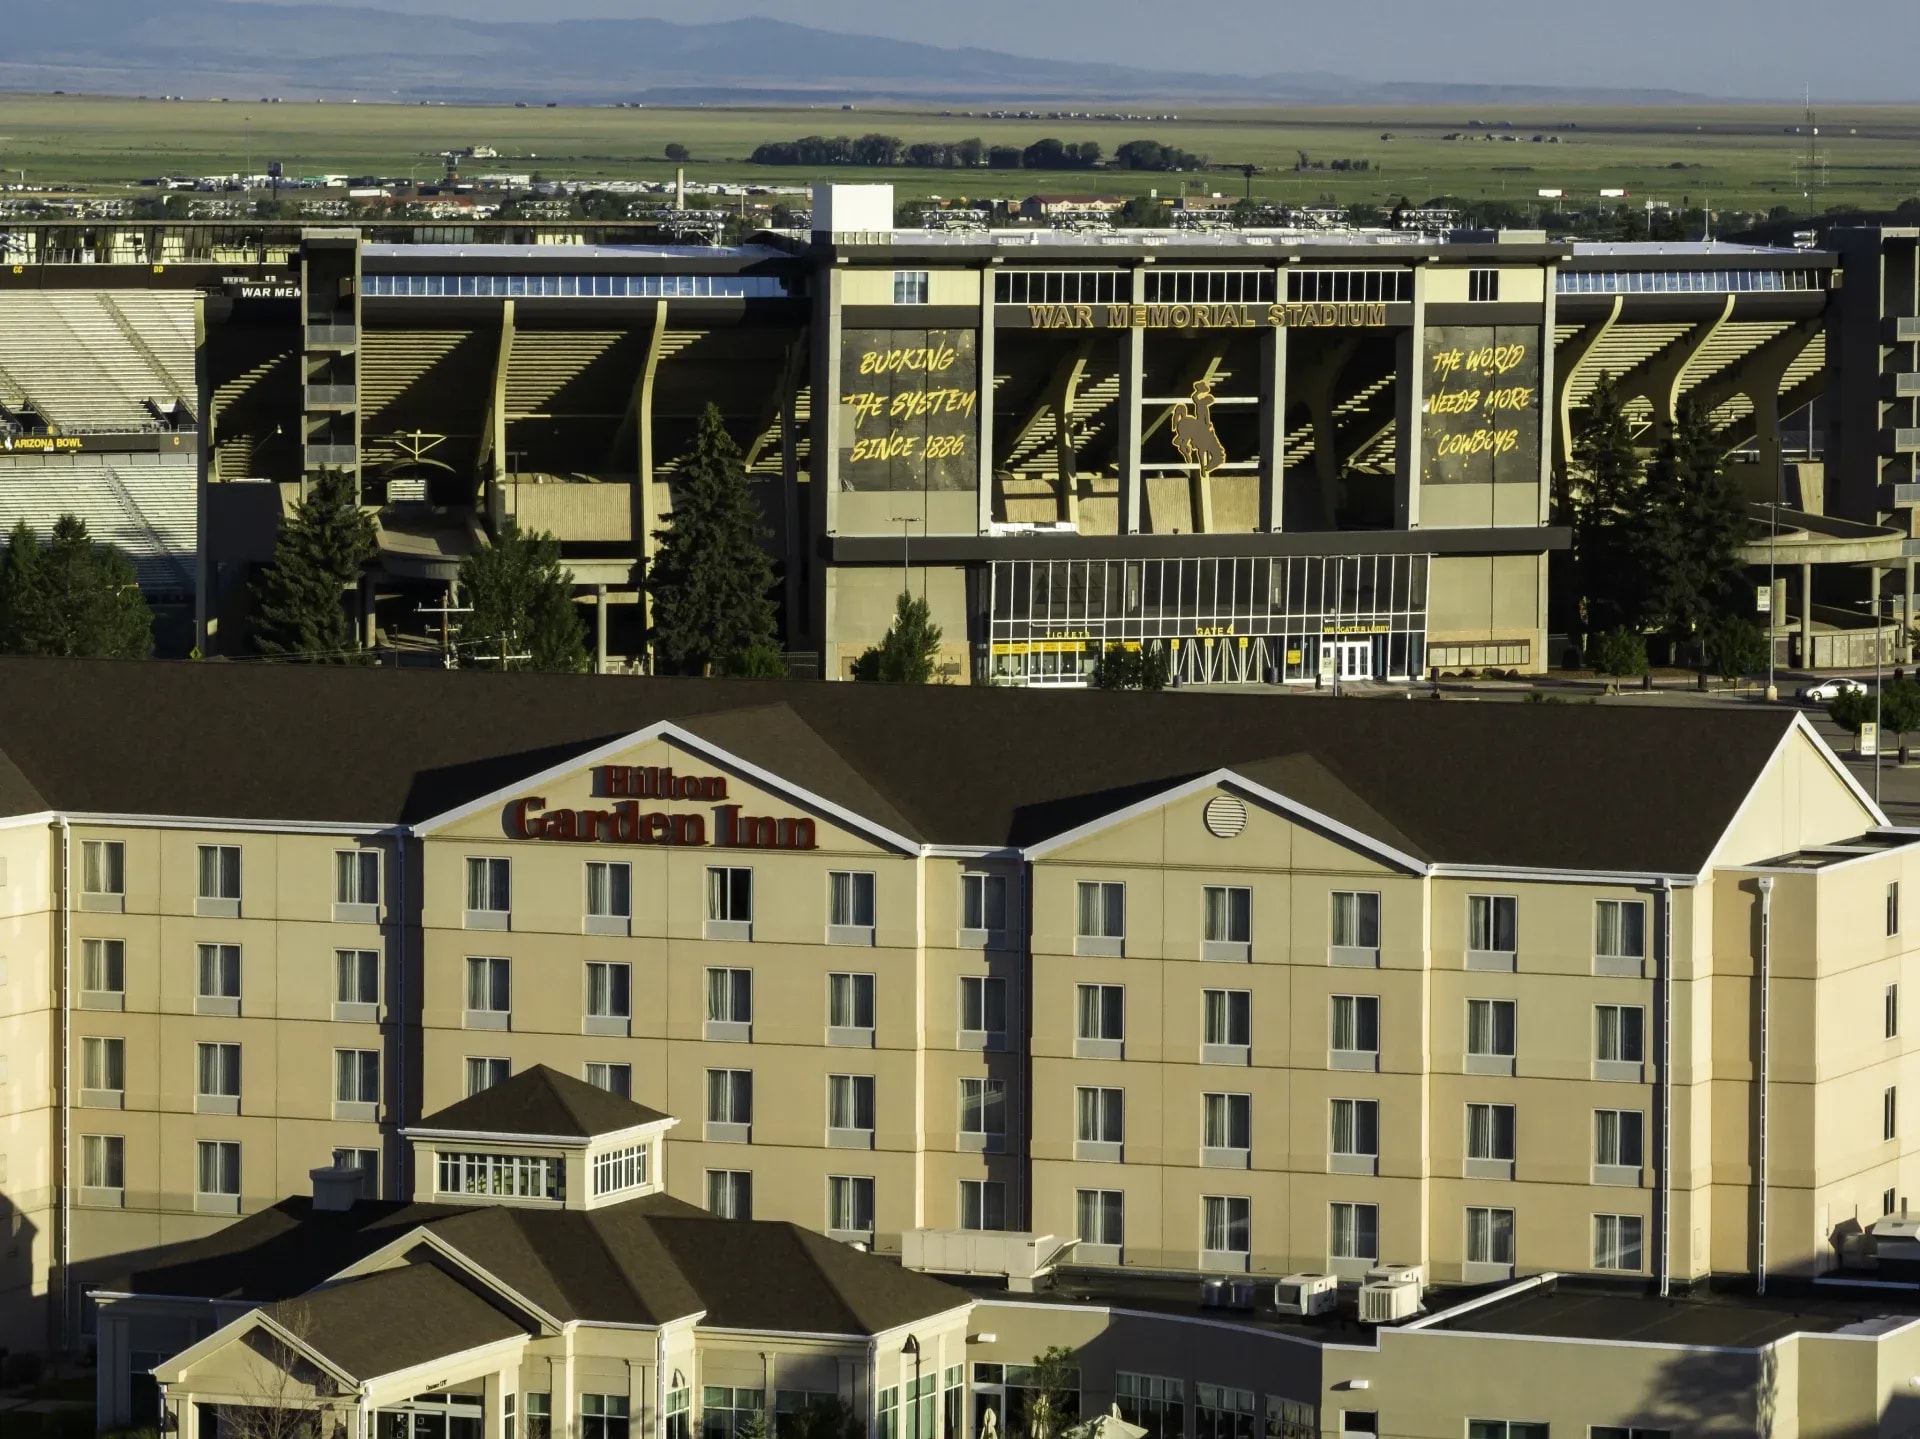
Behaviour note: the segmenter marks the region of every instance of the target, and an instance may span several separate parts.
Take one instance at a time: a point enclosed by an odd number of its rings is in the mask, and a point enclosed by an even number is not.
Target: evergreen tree
[[[44,549],[25,522],[16,524],[0,567],[0,648],[11,653],[87,657],[140,658],[152,652],[152,615],[139,589],[133,564],[112,547],[95,543],[81,519],[67,513],[58,519]]]
[[[1585,419],[1574,443],[1575,470],[1568,487],[1569,524],[1572,530],[1572,569],[1575,579],[1575,609],[1581,633],[1588,636],[1637,622],[1644,608],[1640,577],[1631,567],[1625,528],[1639,509],[1642,464],[1611,376],[1602,373],[1589,399]]]
[[[899,683],[925,684],[932,680],[942,632],[931,620],[929,604],[904,590],[898,598],[894,620],[879,645],[867,651],[855,662],[855,679]]]
[[[548,671],[581,672],[589,667],[584,621],[573,601],[571,579],[561,564],[559,543],[552,536],[537,532],[523,533],[508,524],[490,546],[478,549],[461,562],[460,584],[472,609],[462,630],[463,642],[472,646],[467,664]]]
[[[776,645],[776,611],[771,595],[775,578],[762,544],[766,531],[747,485],[743,458],[716,406],[709,403],[701,417],[694,442],[679,471],[672,527],[655,534],[659,543],[646,582],[653,606],[653,638],[661,670],[698,673],[732,655]]]
[[[353,479],[343,471],[330,470],[322,474],[282,527],[273,560],[257,581],[254,594],[254,645],[262,654],[310,662],[349,662],[362,656],[361,638],[344,597],[378,549],[373,519],[358,506]]]
[[[1744,501],[1724,472],[1719,441],[1712,430],[1708,413],[1691,399],[1683,402],[1673,431],[1648,469],[1639,516],[1635,517],[1631,561],[1646,589],[1643,625],[1681,639],[1695,638],[1729,610],[1743,573],[1736,552],[1746,535],[1747,519]]]

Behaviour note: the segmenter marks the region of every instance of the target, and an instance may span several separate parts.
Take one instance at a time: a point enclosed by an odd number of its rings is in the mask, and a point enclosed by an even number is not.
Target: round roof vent
[[[1245,804],[1238,798],[1228,795],[1217,795],[1206,803],[1203,812],[1203,820],[1208,831],[1216,837],[1226,839],[1237,837],[1245,828],[1248,816]]]

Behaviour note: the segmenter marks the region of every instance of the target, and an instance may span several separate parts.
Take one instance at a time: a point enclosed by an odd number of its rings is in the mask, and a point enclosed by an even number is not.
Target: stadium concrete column
[[[607,670],[608,648],[608,590],[605,583],[595,584],[595,674],[605,674]]]
[[[1810,562],[1801,564],[1800,592],[1801,662],[1802,668],[1811,668],[1813,664],[1813,650],[1812,589],[1813,566]]]
[[[212,573],[211,548],[208,537],[209,484],[212,476],[217,417],[213,406],[209,403],[201,405],[205,412],[199,416],[196,493],[194,616],[195,644],[202,655],[211,653],[211,640],[214,628],[208,612]],[[197,297],[194,306],[196,396],[211,396],[205,311],[205,297],[203,293]]]
[[[650,568],[657,546],[655,535],[658,513],[653,481],[655,457],[652,403],[658,368],[665,341],[668,319],[668,301],[661,299],[656,301],[646,357],[637,387],[635,406],[641,515],[641,551],[644,565],[643,580],[650,577]],[[651,594],[643,585],[641,592],[641,628],[643,634],[651,631]]]
[[[1554,407],[1549,404],[1548,397],[1555,394],[1554,366],[1557,305],[1557,266],[1550,260],[1543,268],[1543,307],[1539,346],[1541,361],[1538,390],[1536,396],[1540,417],[1538,484],[1538,522],[1543,526],[1551,524],[1554,441]],[[1544,607],[1547,564],[1541,564],[1543,607],[1540,612],[1543,617],[1548,613]]]
[[[1271,326],[1261,339],[1260,432],[1260,490],[1257,526],[1261,531],[1278,532],[1284,528],[1285,419],[1287,382],[1288,332],[1284,326]],[[1277,273],[1276,295],[1285,298],[1285,269]]]
[[[995,326],[996,282],[998,271],[990,265],[981,276],[980,320],[976,354],[976,389],[979,399],[977,435],[978,450],[977,481],[977,533],[986,535],[992,526],[994,489],[994,377],[996,363]]]
[[[844,271],[831,264],[816,273],[812,363],[813,385],[810,402],[811,445],[810,520],[813,534],[823,538],[830,547],[837,532],[838,444],[841,405],[839,360],[843,341]],[[809,612],[814,644],[820,655],[820,673],[823,678],[839,678],[833,671],[828,645],[834,631],[834,589],[830,581],[833,570],[831,562],[813,566]]]
[[[1130,326],[1124,333],[1122,341],[1124,349],[1120,369],[1121,431],[1119,448],[1120,470],[1120,533],[1139,533],[1142,528],[1142,483],[1141,478],[1142,410],[1144,375],[1144,330]],[[1137,266],[1131,274],[1132,299],[1136,304],[1144,301],[1146,268]]]
[[[1395,522],[1398,529],[1409,530],[1419,527],[1425,351],[1424,342],[1427,260],[1435,257],[1423,257],[1412,265],[1412,324],[1397,339],[1397,360],[1399,379],[1396,410]]]

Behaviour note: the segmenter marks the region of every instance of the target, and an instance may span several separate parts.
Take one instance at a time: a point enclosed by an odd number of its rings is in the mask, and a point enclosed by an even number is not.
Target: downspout
[[[1034,1189],[1033,1180],[1032,1139],[1034,1132],[1034,1048],[1033,1017],[1034,1009],[1033,918],[1034,866],[1030,860],[1022,865],[1020,874],[1021,890],[1020,902],[1021,940],[1019,951],[1022,1019],[1025,1034],[1021,1049],[1023,1104],[1023,1131],[1020,1138],[1022,1206],[1027,1231],[1033,1231],[1036,1221],[1032,1209]]]
[[[396,1113],[399,1126],[409,1123],[411,1118],[406,1099],[408,1073],[407,1068],[406,1037],[410,1022],[406,1006],[407,982],[407,937],[409,922],[407,906],[406,857],[411,828],[403,825],[396,828],[395,901],[394,929],[398,963],[396,1003],[398,1008],[395,1026]],[[410,1172],[411,1146],[402,1137],[397,1153],[395,1198],[410,1199],[414,1196]]]
[[[59,1018],[59,1140],[57,1181],[59,1185],[59,1262],[62,1290],[57,1307],[61,1348],[72,1337],[70,1281],[71,1243],[71,1088],[72,1074],[71,1037],[71,829],[63,815],[56,822],[60,837],[60,875],[57,914],[58,918],[61,971]]]
[[[1671,1072],[1672,944],[1673,888],[1671,878],[1660,879],[1660,933],[1659,938],[1660,992],[1660,1131],[1658,1260],[1659,1264],[1658,1291],[1662,1299],[1670,1295],[1672,1076]]]
[[[1756,1293],[1766,1294],[1767,1274],[1767,1200],[1769,1165],[1768,1127],[1770,985],[1770,936],[1771,904],[1774,882],[1773,876],[1761,876],[1758,881],[1761,904],[1760,917],[1758,1018],[1759,1026],[1756,1067],[1757,1119]]]
[[[666,1406],[669,1384],[667,1369],[667,1330],[663,1325],[656,1330],[655,1401],[654,1430],[656,1439],[666,1439],[667,1425]]]

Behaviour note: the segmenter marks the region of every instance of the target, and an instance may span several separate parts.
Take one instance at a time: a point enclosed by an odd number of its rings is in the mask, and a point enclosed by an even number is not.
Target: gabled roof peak
[[[512,1136],[581,1142],[651,1124],[672,1124],[673,1117],[542,1065],[535,1065],[421,1119],[406,1132]]]

